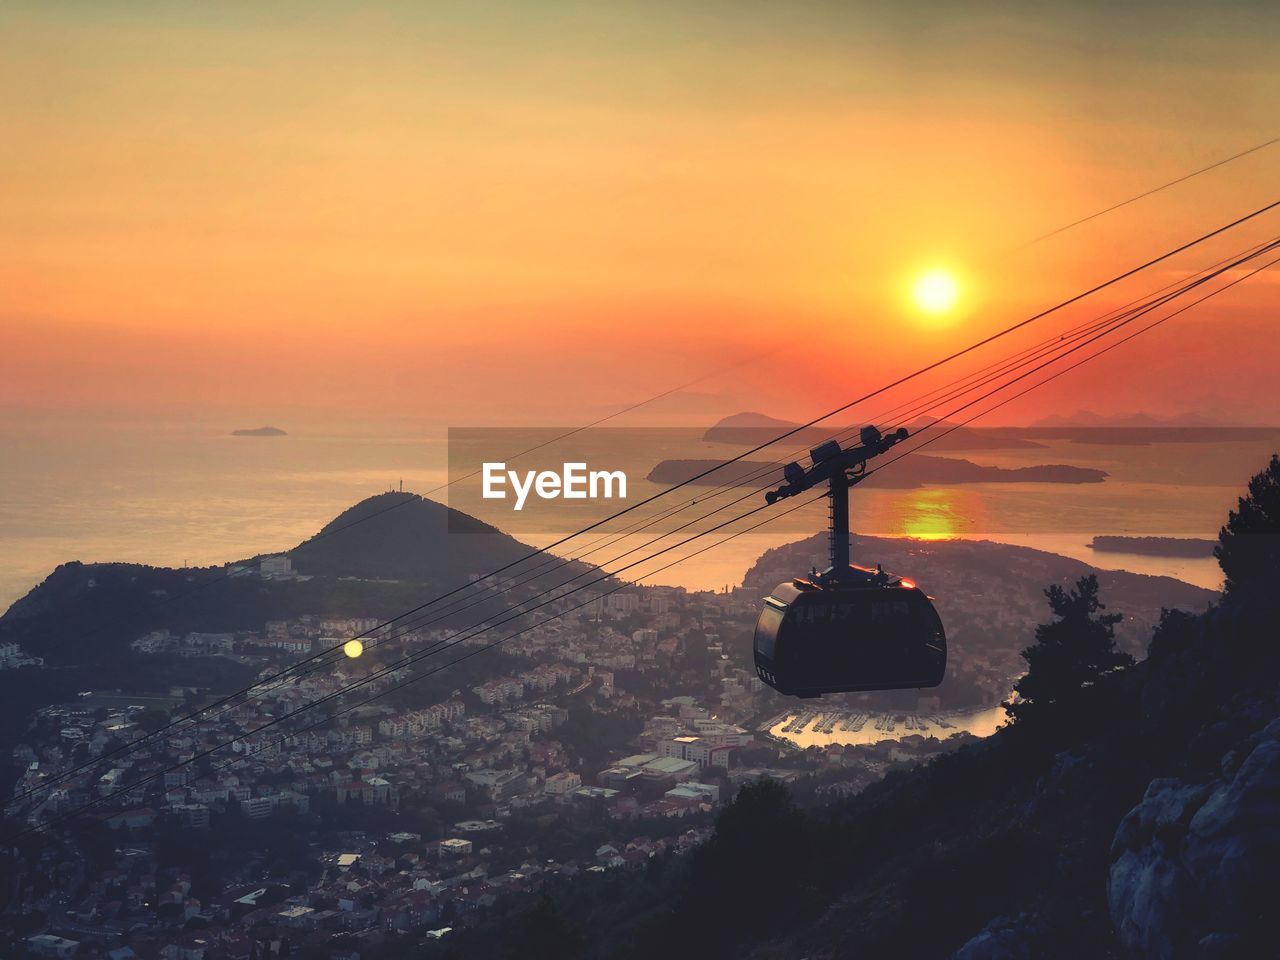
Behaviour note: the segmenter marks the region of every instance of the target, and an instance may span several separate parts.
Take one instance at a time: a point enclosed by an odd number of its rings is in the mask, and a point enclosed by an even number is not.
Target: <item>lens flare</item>
[[[345,642],[343,649],[346,656],[350,658],[358,658],[363,653],[364,647],[362,642],[356,638]]]

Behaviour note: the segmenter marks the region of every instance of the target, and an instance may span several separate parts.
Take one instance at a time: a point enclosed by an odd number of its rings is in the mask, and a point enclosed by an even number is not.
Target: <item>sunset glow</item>
[[[1227,57],[1194,15],[1115,26],[1104,70],[1088,56],[1096,24],[1065,9],[1028,22],[1015,44],[978,28],[963,8],[937,3],[919,18],[946,41],[944,55],[903,59],[899,13],[831,3],[795,17],[783,6],[726,22],[695,4],[416,4],[340,7],[286,1],[265,6],[179,5],[154,16],[141,4],[5,4],[0,20],[6,79],[0,114],[18,149],[0,155],[1,404],[13,415],[101,416],[267,422],[500,421],[576,422],[584,398],[615,407],[739,357],[781,348],[801,328],[811,349],[709,384],[697,402],[719,416],[750,408],[799,419],[857,381],[877,380],[940,352],[937,334],[992,328],[1264,201],[1268,153],[1111,214],[1028,250],[1025,241],[1264,137],[1280,88],[1248,65],[1268,62],[1267,31],[1250,24]],[[1263,362],[1278,352],[1260,284],[1131,352],[1137,373],[1118,379],[1102,364],[1088,372],[1124,408],[1179,412],[1188,376],[1179,364],[1141,362],[1148,351],[1192,357],[1204,396],[1251,422],[1268,420],[1250,374],[1205,378],[1223,344],[1215,319],[1230,309]],[[967,268],[916,262],[923,249],[965,256]],[[1057,409],[1052,387],[1026,403],[1031,417]],[[1114,306],[1143,291],[1126,288],[1095,307]],[[1101,94],[1106,88],[1133,91],[1121,106]],[[732,328],[732,347],[710,333]]]
[[[942,269],[934,269],[921,274],[914,283],[912,290],[913,299],[916,306],[927,314],[936,315],[944,314],[952,310],[959,297],[959,286],[954,274]]]

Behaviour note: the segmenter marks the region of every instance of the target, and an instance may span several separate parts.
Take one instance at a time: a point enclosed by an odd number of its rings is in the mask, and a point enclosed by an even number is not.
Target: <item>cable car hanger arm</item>
[[[904,427],[884,436],[875,426],[869,425],[861,428],[859,445],[844,450],[834,438],[810,450],[812,465],[807,469],[797,462],[788,463],[783,470],[785,482],[775,490],[766,492],[765,497],[767,503],[771,504],[781,499],[802,493],[823,482],[831,483],[832,489],[857,483],[865,473],[867,461],[883,453],[899,442],[908,438],[908,432]]]
[[[830,514],[830,567],[817,578],[819,583],[834,584],[865,580],[869,573],[874,582],[887,582],[887,577],[879,568],[873,573],[856,569],[850,565],[849,490],[866,475],[866,463],[908,437],[908,432],[904,427],[884,436],[873,424],[861,428],[858,446],[843,449],[837,440],[831,440],[810,450],[812,466],[806,469],[794,461],[784,468],[785,484],[764,494],[769,505],[780,499],[801,493],[823,482],[829,484]]]

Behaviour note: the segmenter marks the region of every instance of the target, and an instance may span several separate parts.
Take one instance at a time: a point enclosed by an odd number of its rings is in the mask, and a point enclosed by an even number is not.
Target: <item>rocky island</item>
[[[864,482],[873,487],[908,489],[930,484],[989,483],[1101,483],[1109,476],[1104,470],[1059,464],[1009,468],[981,465],[962,459],[913,454],[894,463],[893,469],[873,474]],[[739,461],[691,482],[698,485],[765,485],[771,478],[781,482],[781,468],[773,464],[756,461]],[[655,483],[677,483],[686,481],[724,461],[699,460],[666,460],[656,464],[645,478]]]
[[[1193,538],[1118,536],[1095,536],[1089,545],[1094,551],[1180,558],[1203,558],[1212,557],[1217,540]]]
[[[703,438],[706,442],[753,446],[765,443],[782,433],[789,432],[788,441],[797,444],[816,444],[838,435],[856,436],[860,423],[841,426],[822,424],[802,428],[800,424],[754,412],[743,412],[723,418],[705,431]],[[999,427],[964,427],[946,424],[931,418],[919,418],[905,425],[913,435],[926,428],[949,427],[948,431],[931,441],[934,450],[988,450],[1042,448],[1046,445],[1022,435],[1019,428]]]

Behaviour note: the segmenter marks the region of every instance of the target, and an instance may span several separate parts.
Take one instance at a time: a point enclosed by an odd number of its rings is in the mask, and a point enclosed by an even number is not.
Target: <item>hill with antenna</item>
[[[295,569],[302,575],[445,583],[453,585],[512,562],[532,552],[534,548],[473,517],[413,493],[387,492],[365,499],[339,514],[316,534],[288,552]]]
[[[176,569],[129,563],[63,563],[0,618],[0,642],[12,641],[57,666],[95,665],[107,670],[129,670],[128,643],[147,631],[166,629],[176,632],[258,630],[267,619],[290,619],[304,614],[349,615],[354,608],[370,616],[389,617],[534,552],[534,548],[472,517],[415,494],[394,492],[370,497],[350,507],[288,553],[293,565],[293,577],[263,577],[259,564],[270,553],[216,567]],[[574,563],[533,578],[524,591],[531,594],[591,568]]]

